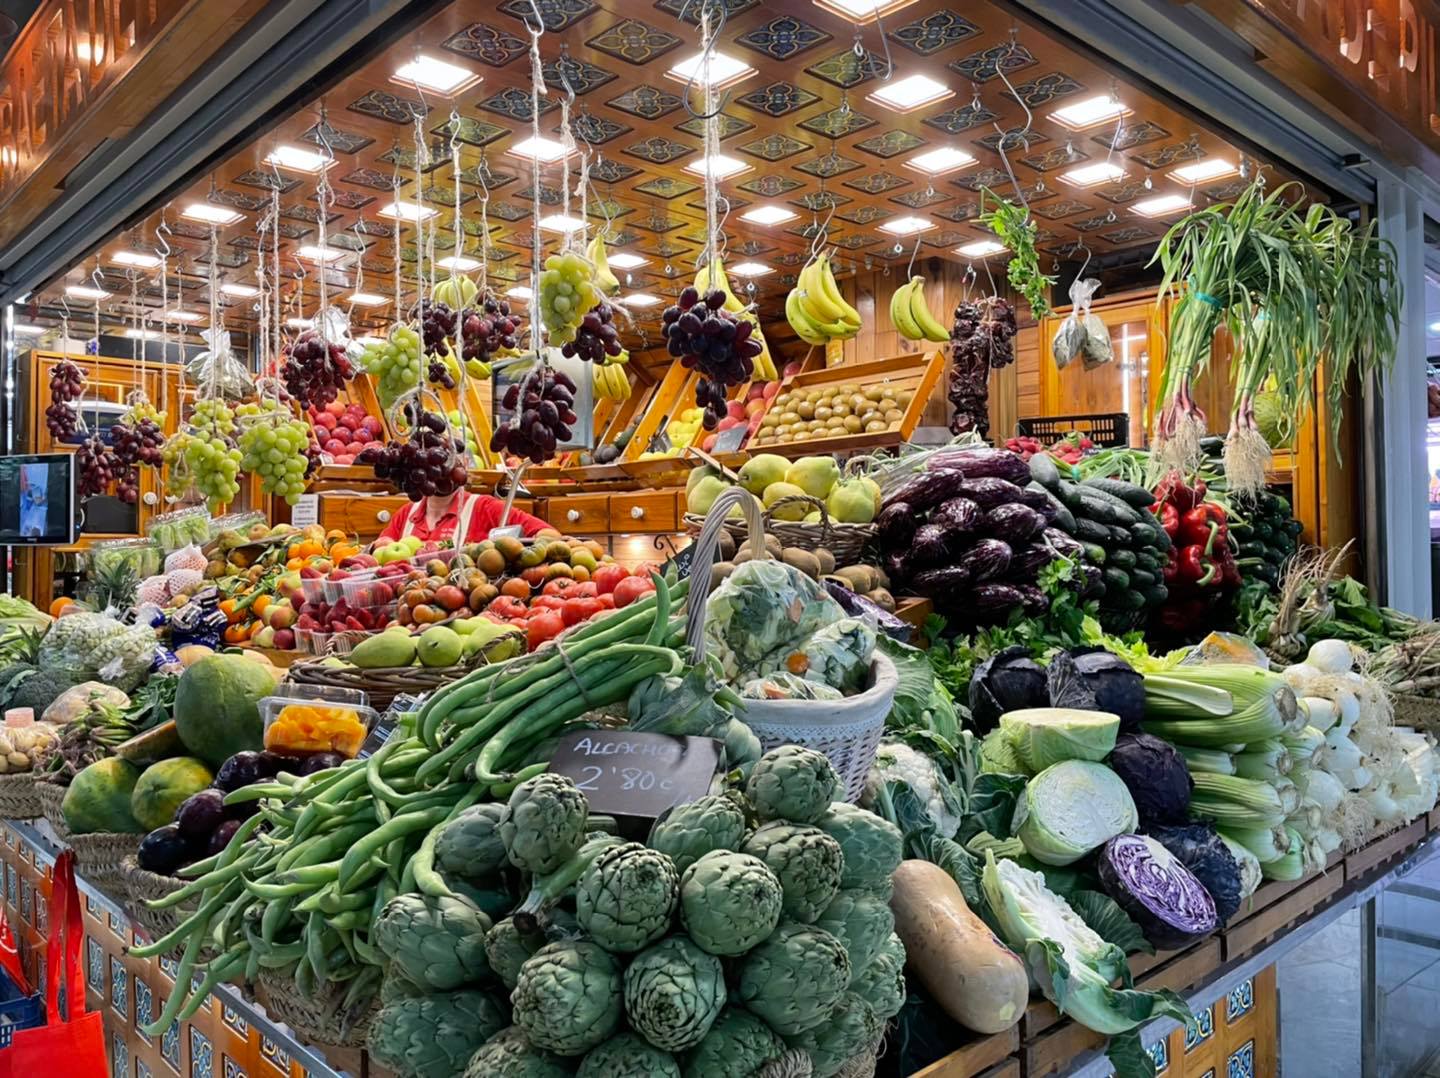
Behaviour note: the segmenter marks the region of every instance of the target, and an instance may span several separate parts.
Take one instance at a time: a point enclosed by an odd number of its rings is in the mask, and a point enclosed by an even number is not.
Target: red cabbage
[[[1110,839],[1102,849],[1097,862],[1098,875],[1104,890],[1127,912],[1157,949],[1178,950],[1214,931],[1218,924],[1215,902],[1203,884],[1157,840],[1145,835],[1127,834]]]
[[[1098,708],[1120,716],[1122,730],[1132,729],[1138,730],[1144,714],[1144,681],[1142,676],[1120,657],[1102,647],[1077,647],[1068,651],[1079,671],[1089,682],[1095,694]]]
[[[1017,645],[1006,648],[992,656],[975,669],[969,686],[968,703],[971,714],[970,727],[978,737],[995,729],[1003,712],[1049,705],[1045,670],[1031,658],[1029,648]]]
[[[1182,823],[1186,821],[1194,783],[1181,753],[1167,741],[1146,733],[1125,733],[1117,737],[1114,749],[1106,762],[1124,782],[1136,804],[1141,827],[1146,830],[1156,826]],[[1082,706],[1077,703],[1054,706]]]
[[[1183,825],[1152,828],[1148,833],[1169,850],[1205,887],[1214,901],[1218,920],[1222,924],[1235,914],[1242,902],[1243,888],[1241,869],[1230,850],[1209,821]]]

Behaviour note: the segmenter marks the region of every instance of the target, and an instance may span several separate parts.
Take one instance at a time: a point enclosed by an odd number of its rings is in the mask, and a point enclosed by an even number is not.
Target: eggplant
[[[1087,599],[1103,596],[1106,590],[1101,567],[1088,563],[1084,563],[1079,567],[1084,578],[1084,587],[1080,597]]]
[[[1040,513],[1024,504],[1012,503],[995,507],[986,513],[983,522],[983,527],[989,534],[1014,546],[1028,540],[1043,529],[1045,522]]]
[[[190,796],[178,808],[174,820],[181,834],[188,839],[197,840],[208,837],[226,817],[223,791],[215,788],[206,788]]]
[[[1016,586],[1002,583],[983,583],[973,586],[970,597],[975,611],[985,616],[1003,612],[1025,603],[1025,596]]]
[[[1053,523],[1064,508],[1054,497],[1039,484],[1033,481],[1021,490],[1020,503],[1042,514],[1047,524]]]
[[[906,551],[892,551],[885,556],[885,573],[890,580],[892,587],[898,587],[908,580],[911,575]]]
[[[915,589],[939,601],[943,601],[953,596],[970,583],[971,577],[967,570],[956,564],[942,568],[927,570],[917,574],[911,582]]]
[[[905,559],[907,567],[911,569],[941,566],[950,560],[946,529],[940,524],[930,523],[922,526],[916,531]]]
[[[964,496],[975,502],[983,509],[989,510],[1003,504],[1023,502],[1024,492],[1022,488],[1003,479],[991,477],[960,481],[953,495]]]
[[[1002,576],[1008,570],[1013,554],[1011,547],[1002,540],[987,538],[980,540],[956,559],[955,567],[964,570],[968,578],[978,582]]]
[[[969,499],[961,497],[947,500],[931,513],[931,523],[942,527],[953,539],[969,535],[974,532],[981,520],[982,514],[978,505]]]
[[[902,550],[908,547],[915,533],[917,526],[917,515],[912,507],[904,501],[888,503],[876,519],[879,539],[883,547],[890,550]]]
[[[1078,559],[1083,556],[1084,548],[1075,538],[1058,528],[1048,527],[1043,530],[1041,539],[1060,555],[1072,559]]]
[[[1050,608],[1049,598],[1037,585],[1024,583],[1017,583],[1012,586],[1020,593],[1025,613],[1032,616],[1044,615]]]
[[[136,856],[139,867],[146,871],[169,877],[194,858],[191,842],[181,833],[177,825],[169,824],[150,832],[140,843]]]
[[[1054,549],[1042,542],[1037,543],[1033,542],[1023,547],[1013,548],[1013,555],[1008,572],[1010,579],[1023,582],[1033,581],[1041,568],[1060,557]]]
[[[1016,484],[1026,484],[1031,478],[1031,467],[1019,455],[1004,449],[982,447],[973,449],[944,450],[935,454],[927,461],[926,471],[955,470],[962,472],[969,478],[997,478]]]
[[[966,481],[966,476],[958,470],[925,471],[907,480],[884,500],[882,510],[901,501],[908,504],[913,512],[922,513],[950,498],[959,495]]]

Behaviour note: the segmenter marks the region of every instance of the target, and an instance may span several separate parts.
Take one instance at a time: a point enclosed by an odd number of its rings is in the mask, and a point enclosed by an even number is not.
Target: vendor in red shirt
[[[434,495],[412,503],[395,513],[376,542],[377,546],[412,535],[426,542],[451,542],[456,545],[485,540],[492,529],[500,526],[505,501],[494,496],[457,489],[450,495]],[[527,538],[543,530],[554,530],[546,521],[512,507],[506,523],[519,526]]]

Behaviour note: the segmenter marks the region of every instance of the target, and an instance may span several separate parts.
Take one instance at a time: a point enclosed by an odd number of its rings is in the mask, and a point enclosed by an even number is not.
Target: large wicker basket
[[[143,928],[156,940],[168,935],[198,907],[198,896],[166,909],[152,910],[145,903],[165,898],[187,884],[189,880],[159,875],[139,867],[136,857],[127,855],[122,861],[120,870],[123,879],[126,898],[125,906],[131,920]],[[183,943],[176,950],[183,950]]]
[[[809,551],[824,548],[834,554],[837,565],[855,564],[861,561],[866,549],[879,533],[874,524],[852,524],[832,520],[823,500],[806,495],[792,495],[779,499],[761,515],[765,532],[776,537],[784,547],[794,547]],[[808,506],[806,512],[817,509],[821,517],[818,523],[777,519],[776,513],[786,507],[797,503]],[[725,520],[723,526],[737,544],[744,542],[750,532],[745,519]],[[687,513],[684,519],[688,532],[698,535],[707,517]]]
[[[1440,736],[1440,698],[1401,694],[1393,697],[1394,719],[1397,725],[1409,726]]]
[[[39,793],[37,788],[38,778],[33,772],[0,776],[0,817],[15,820],[27,820],[37,818],[43,814]]]
[[[367,694],[369,706],[382,713],[388,708],[396,696],[403,694],[418,694],[431,692],[485,664],[484,654],[478,653],[473,661],[446,667],[410,666],[366,669],[350,666],[327,665],[323,660],[305,660],[291,665],[286,672],[287,680],[297,684],[361,690]]]
[[[271,1018],[288,1026],[304,1040],[321,1046],[360,1047],[365,1045],[369,1027],[379,1007],[378,991],[364,1014],[347,1026],[343,1024],[339,1011],[347,984],[330,985],[323,991],[309,995],[302,995],[291,977],[282,971],[262,968],[258,976],[261,1001]]]
[[[125,858],[136,854],[143,835],[123,833],[100,833],[72,834],[66,824],[61,807],[67,788],[49,781],[41,780],[36,783],[42,810],[41,814],[49,823],[59,840],[74,851],[78,873],[92,885],[112,895],[122,895],[125,884],[122,863]]]

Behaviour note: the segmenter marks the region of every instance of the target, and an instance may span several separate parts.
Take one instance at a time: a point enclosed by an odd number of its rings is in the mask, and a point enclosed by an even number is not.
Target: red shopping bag
[[[10,980],[21,993],[28,994],[32,991],[28,981],[14,936],[2,908],[0,908],[0,971],[9,976]]]
[[[86,1012],[84,980],[80,958],[83,936],[80,900],[74,877],[74,852],[66,849],[58,857],[53,870],[49,910],[50,935],[46,949],[47,1024],[38,1028],[16,1031],[9,1049],[0,1050],[0,1078],[33,1078],[36,1074],[55,1073],[56,1065],[67,1078],[103,1078],[108,1073],[102,1019],[99,1012]],[[68,1017],[60,1015],[59,994],[63,978]]]

